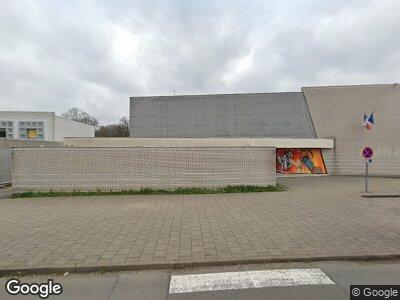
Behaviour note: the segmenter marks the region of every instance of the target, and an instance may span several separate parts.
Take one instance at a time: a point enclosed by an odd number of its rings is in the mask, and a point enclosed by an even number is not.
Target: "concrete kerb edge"
[[[396,198],[400,197],[400,193],[396,194],[378,194],[370,193],[372,194],[367,194],[363,193],[365,194],[361,194],[361,197],[368,198]]]
[[[28,268],[0,269],[0,277],[15,276],[39,275],[72,273],[102,273],[111,272],[134,271],[139,271],[159,269],[179,269],[199,267],[211,267],[235,265],[261,264],[272,263],[318,262],[327,261],[381,261],[400,260],[400,254],[392,254],[388,255],[372,255],[350,256],[335,256],[313,257],[289,257],[262,259],[227,260],[223,261],[200,261],[188,262],[166,263],[133,264],[129,265],[109,265],[87,266],[65,267],[50,267]]]

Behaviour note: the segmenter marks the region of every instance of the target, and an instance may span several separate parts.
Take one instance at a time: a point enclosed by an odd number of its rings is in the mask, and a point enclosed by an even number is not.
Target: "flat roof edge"
[[[64,143],[66,146],[81,147],[264,147],[287,148],[313,148],[332,149],[334,146],[334,139],[315,139],[311,138],[307,139],[295,138],[104,138],[64,137]]]
[[[231,96],[252,95],[266,95],[287,94],[302,94],[302,92],[300,91],[283,91],[281,92],[259,92],[239,93],[223,93],[217,94],[219,93],[205,94],[192,94],[172,95],[155,95],[135,96],[130,96],[130,99],[145,98],[152,98],[173,97],[194,97],[215,96]]]
[[[77,124],[83,125],[95,128],[97,128],[96,126],[89,124],[77,121],[62,117],[63,116],[57,116],[56,114],[55,118],[67,121],[72,123]]]
[[[206,94],[208,93],[193,94],[171,95],[145,95],[131,96],[128,98],[133,99],[143,98],[145,99],[152,98],[175,97],[190,97],[188,96],[194,97],[199,96],[197,97],[212,96],[224,96],[257,95],[263,95],[286,94],[301,94],[304,89],[313,89],[336,88],[340,88],[363,87],[379,87],[396,86],[400,84],[395,82],[393,83],[389,83],[367,84],[355,84],[333,85],[309,86],[300,87],[300,91],[288,91],[266,92],[254,92],[244,93],[246,92],[238,93],[214,93]]]
[[[362,84],[342,85],[335,85],[315,86],[306,86],[301,88],[301,90],[308,89],[317,89],[336,88],[354,88],[381,87],[399,86],[399,83],[383,83],[381,84]]]

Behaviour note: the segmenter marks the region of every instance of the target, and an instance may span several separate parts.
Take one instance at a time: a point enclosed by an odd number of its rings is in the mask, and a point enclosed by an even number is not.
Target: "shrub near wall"
[[[116,191],[146,188],[165,189],[173,189],[181,187],[203,187],[210,188],[237,185],[249,185],[264,186],[276,184],[275,163],[275,149],[264,147],[236,147],[192,148],[172,147],[142,148],[45,148],[27,149],[17,148],[13,150],[13,185],[16,189],[34,191]]]

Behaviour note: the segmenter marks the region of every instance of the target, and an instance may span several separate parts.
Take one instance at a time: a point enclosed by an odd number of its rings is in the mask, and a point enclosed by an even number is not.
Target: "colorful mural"
[[[277,173],[298,174],[327,174],[326,169],[322,154],[320,149],[315,149],[285,148],[276,148],[276,169]]]

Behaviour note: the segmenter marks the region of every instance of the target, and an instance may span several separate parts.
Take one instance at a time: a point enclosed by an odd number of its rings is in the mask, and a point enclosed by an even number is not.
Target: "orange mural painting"
[[[315,149],[283,148],[276,148],[276,169],[277,173],[300,174],[327,174],[326,169],[322,154],[320,149],[313,148]]]

